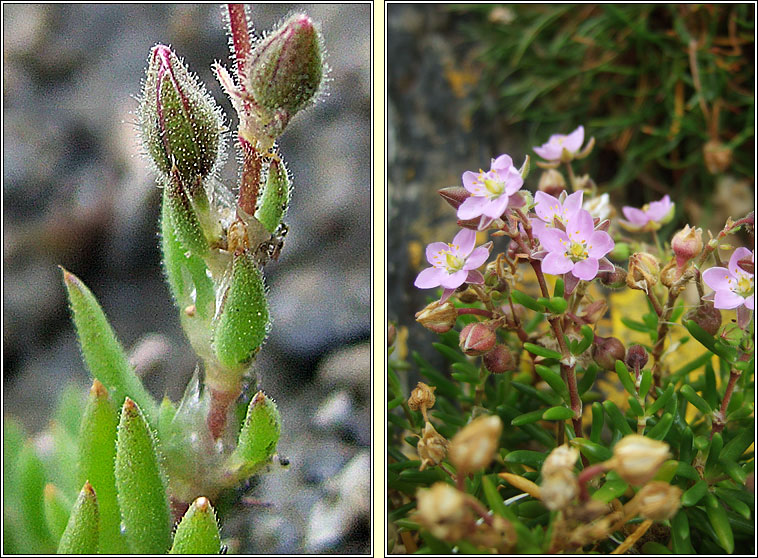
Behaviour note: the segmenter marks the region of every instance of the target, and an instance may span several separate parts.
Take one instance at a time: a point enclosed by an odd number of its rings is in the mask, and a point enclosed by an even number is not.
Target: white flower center
[[[505,189],[505,183],[500,181],[488,178],[484,180],[484,185],[491,197],[498,197],[504,193]]]

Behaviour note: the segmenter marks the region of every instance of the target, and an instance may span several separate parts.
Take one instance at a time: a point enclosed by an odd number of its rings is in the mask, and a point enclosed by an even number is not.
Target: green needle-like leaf
[[[123,552],[125,542],[120,530],[121,517],[118,505],[114,465],[116,453],[116,440],[118,421],[118,415],[103,384],[96,379],[90,390],[84,412],[79,439],[78,479],[82,482],[89,481],[98,496],[100,543],[100,552],[111,554]]]
[[[18,460],[18,487],[20,499],[19,504],[28,539],[24,541],[22,550],[31,553],[48,553],[55,548],[45,520],[44,511],[44,489],[46,482],[44,466],[31,443],[27,443],[20,453]]]
[[[552,358],[558,360],[560,360],[562,357],[561,353],[538,345],[526,342],[523,346],[528,351],[535,355],[544,357],[545,358]]]
[[[62,268],[63,278],[67,290],[84,360],[93,377],[98,379],[105,386],[116,405],[121,406],[126,395],[139,404],[148,418],[155,417],[156,411],[156,404],[144,387],[129,363],[123,348],[117,339],[102,309],[92,293],[76,276]]]
[[[695,407],[705,415],[711,415],[713,411],[706,401],[696,393],[694,389],[689,384],[684,384],[680,390],[681,394]]]
[[[281,421],[279,413],[274,401],[264,395],[260,390],[250,402],[245,420],[239,435],[238,445],[230,459],[230,468],[235,469],[241,466],[242,476],[248,476],[269,459],[276,450],[281,428]]]
[[[719,545],[730,555],[734,550],[734,537],[730,523],[725,509],[720,505],[716,496],[712,493],[705,494],[705,508],[708,519],[715,532]]]
[[[540,376],[553,390],[556,393],[568,404],[570,404],[570,398],[568,390],[564,381],[559,374],[550,368],[543,365],[537,364],[535,366],[535,370]]]
[[[617,360],[615,365],[615,369],[623,387],[631,396],[636,396],[637,392],[635,384],[626,366],[623,361]]]
[[[204,497],[199,497],[192,504],[176,528],[173,544],[170,550],[169,554],[219,554],[221,549],[220,535],[215,512],[208,499]]]
[[[708,485],[706,481],[701,479],[683,493],[681,500],[683,506],[690,507],[695,505],[704,497],[708,490]]]
[[[273,234],[282,221],[283,216],[289,203],[290,195],[290,183],[287,170],[284,162],[276,159],[272,159],[268,171],[267,177],[259,207],[254,216],[261,222],[268,232]]]
[[[98,551],[99,528],[99,517],[97,497],[91,485],[87,482],[83,487],[73,507],[66,527],[61,537],[58,547],[58,554],[94,554]]]
[[[560,406],[556,406],[545,410],[542,416],[543,420],[560,421],[566,420],[573,417],[574,415],[573,411],[566,407]]]
[[[48,529],[54,541],[59,541],[66,527],[72,506],[71,502],[64,495],[54,484],[46,484],[44,491],[44,515]]]
[[[117,435],[115,467],[115,475],[119,504],[125,533],[131,552],[145,554],[158,554],[167,552],[171,543],[171,521],[165,481],[161,466],[156,441],[139,407],[130,398],[126,398],[123,405]]]

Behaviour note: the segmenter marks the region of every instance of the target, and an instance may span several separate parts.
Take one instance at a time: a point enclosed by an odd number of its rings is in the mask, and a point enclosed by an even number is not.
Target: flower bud
[[[490,373],[499,374],[515,370],[517,368],[516,363],[508,347],[502,344],[497,344],[494,348],[483,356],[483,362],[485,367]]]
[[[541,174],[538,185],[538,190],[542,191],[557,198],[561,192],[566,191],[566,182],[562,173],[555,169],[548,169]]]
[[[446,454],[449,442],[442,436],[438,433],[431,423],[427,421],[423,430],[421,439],[419,440],[416,448],[422,463],[419,468],[420,472],[424,470],[429,466],[436,466],[443,460]]]
[[[657,259],[652,254],[641,252],[630,255],[629,261],[629,267],[626,279],[627,285],[629,288],[646,291],[650,288],[657,283],[660,270],[660,265]]]
[[[279,136],[293,116],[311,103],[321,85],[324,71],[322,39],[312,20],[304,14],[295,14],[288,19],[277,29],[256,45],[249,57],[241,80],[243,89],[251,95],[260,112],[259,119],[271,141]]]
[[[163,179],[168,179],[172,167],[176,167],[181,181],[192,199],[204,195],[202,184],[197,178],[204,179],[214,171],[223,153],[222,136],[223,119],[220,110],[211,96],[170,49],[163,45],[157,45],[151,50],[138,115],[143,146]]]
[[[499,438],[503,427],[502,422],[498,416],[490,415],[476,418],[453,437],[448,454],[450,462],[455,466],[459,474],[465,474],[483,469],[489,465],[493,458],[498,447]]]
[[[698,324],[701,328],[711,335],[716,335],[722,323],[722,318],[720,310],[715,308],[713,302],[708,300],[703,300],[699,306],[691,310],[684,315],[684,320],[691,320]]]
[[[703,248],[702,231],[700,228],[691,228],[688,224],[684,228],[675,234],[671,242],[671,247],[674,252],[676,258],[677,266],[681,268],[688,262],[695,257],[700,254]]]
[[[737,261],[737,266],[753,276],[755,272],[754,267],[754,257],[751,253],[751,255],[745,257]]]
[[[624,437],[614,446],[613,457],[608,464],[615,470],[624,481],[637,486],[643,485],[653,478],[662,464],[670,457],[669,447],[666,443],[635,434]]]
[[[474,520],[472,512],[465,504],[465,495],[448,484],[443,482],[437,482],[428,489],[419,489],[416,494],[417,504],[417,512],[413,518],[425,527],[433,536],[446,541],[455,542],[464,537],[472,529]]]
[[[541,473],[543,477],[549,476],[559,471],[566,469],[572,472],[576,462],[579,457],[579,452],[577,449],[564,444],[553,449],[547,457],[544,462],[541,469]]]
[[[436,400],[434,393],[436,386],[430,386],[422,382],[418,382],[417,387],[412,391],[408,401],[409,408],[414,411],[421,409],[428,409],[432,407]]]
[[[715,174],[723,172],[731,166],[733,151],[716,139],[712,139],[703,145],[703,154],[706,167],[711,174]]]
[[[440,189],[438,192],[443,199],[455,209],[457,210],[462,203],[472,194],[463,187],[457,186],[453,186]]]
[[[614,370],[616,361],[624,359],[626,352],[624,345],[620,340],[614,337],[608,337],[604,338],[599,336],[595,336],[595,343],[592,350],[593,360],[604,370]]]
[[[549,510],[560,510],[566,508],[576,496],[578,492],[578,483],[571,469],[560,469],[546,476],[544,474],[540,488],[540,495],[543,503]]]
[[[495,333],[490,325],[483,322],[475,322],[465,326],[461,332],[459,338],[459,344],[462,351],[469,356],[481,356],[494,348],[497,340]]]
[[[621,289],[626,283],[627,273],[624,269],[614,265],[614,271],[600,271],[597,276],[603,285],[611,289]]]
[[[454,326],[458,316],[457,310],[451,302],[447,302],[440,304],[439,301],[434,301],[415,314],[416,321],[426,328],[436,333],[444,333],[450,330]]]
[[[628,368],[633,370],[636,372],[643,369],[648,361],[648,355],[646,349],[640,345],[631,345],[628,350],[625,361]]]
[[[627,505],[639,515],[644,518],[659,521],[663,521],[674,516],[679,509],[682,492],[680,488],[661,481],[652,481],[642,487],[632,500]]]
[[[256,217],[270,234],[274,234],[279,227],[289,204],[291,187],[287,169],[282,160],[272,159],[269,166],[259,206],[255,213]]]

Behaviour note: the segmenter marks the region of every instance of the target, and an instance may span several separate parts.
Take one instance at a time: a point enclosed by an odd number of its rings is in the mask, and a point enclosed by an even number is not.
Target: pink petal
[[[482,209],[488,202],[487,198],[482,196],[472,196],[463,201],[457,211],[457,215],[458,219],[465,220],[472,219],[481,215],[482,215]]]
[[[445,270],[432,267],[425,269],[419,273],[414,283],[415,287],[424,289],[428,288],[432,288],[440,286],[442,280],[447,274]]]
[[[458,287],[464,283],[468,274],[467,271],[460,270],[455,272],[451,274],[445,274],[445,275],[440,282],[441,286],[446,289],[454,289]]]
[[[446,243],[440,242],[433,242],[427,246],[426,251],[426,257],[428,262],[434,266],[443,265],[445,260],[443,256],[441,263],[436,261],[438,252],[442,251],[446,251],[450,248]]]
[[[576,212],[572,217],[570,217],[566,225],[566,231],[570,239],[574,241],[588,241],[594,230],[594,222],[592,216],[588,211],[581,209]]]
[[[491,167],[491,171],[504,171],[513,166],[513,162],[511,157],[507,154],[503,154],[492,160]]]
[[[584,129],[581,124],[578,128],[567,136],[563,143],[563,147],[567,149],[570,153],[574,153],[580,150],[581,147],[584,140]]]
[[[543,247],[550,252],[556,252],[554,253],[564,254],[568,247],[568,238],[566,233],[555,228],[547,228],[540,237],[540,241]]]
[[[599,264],[598,259],[591,257],[575,263],[571,274],[580,279],[589,281],[597,275]]]
[[[744,258],[749,257],[754,260],[753,252],[747,248],[743,247],[738,247],[733,253],[729,261],[728,268],[734,277],[739,277],[739,273],[750,275],[745,271],[737,265],[738,261]]]
[[[539,218],[546,222],[552,221],[553,215],[561,210],[561,204],[557,198],[542,191],[537,191],[534,196],[534,200],[536,203],[534,210]]]
[[[505,189],[505,193],[509,196],[513,195],[517,191],[523,186],[523,178],[519,172],[512,166],[508,171],[505,179],[506,185]]]
[[[479,174],[471,171],[465,171],[462,176],[462,181],[464,188],[470,192],[474,193],[476,190],[474,184],[477,180]]]
[[[563,254],[561,254],[554,252],[550,252],[542,261],[542,272],[554,275],[559,275],[568,272],[574,267],[574,263]]]
[[[476,233],[472,230],[463,228],[457,233],[453,240],[453,245],[458,246],[458,256],[464,258],[470,254],[474,247],[476,242]]]
[[[733,309],[743,304],[745,298],[728,290],[718,290],[715,292],[714,303],[714,307],[718,309]]]
[[[751,310],[755,309],[754,308],[754,295],[752,294],[746,298],[745,299],[745,304],[744,302],[745,307]]]
[[[701,274],[704,281],[709,287],[715,291],[730,290],[730,280],[733,280],[732,276],[726,268],[720,267],[713,267],[706,270]]]
[[[482,231],[487,229],[494,220],[494,219],[485,215],[482,215],[480,219],[479,224],[477,228],[477,230]]]
[[[644,225],[650,220],[646,214],[640,209],[628,206],[624,206],[622,209],[623,214],[632,225]]]
[[[563,209],[568,217],[569,217],[579,209],[581,209],[583,202],[583,191],[580,190],[571,194],[567,196],[563,203]]]
[[[488,204],[483,207],[482,214],[493,219],[496,219],[501,217],[507,208],[509,199],[507,195],[503,194],[497,198],[490,200]]]
[[[451,295],[455,292],[455,289],[444,289],[441,297],[439,302],[441,304],[448,300]]]
[[[533,217],[530,221],[533,236],[539,240],[541,236],[547,229],[546,224],[541,220]]]
[[[588,242],[588,253],[590,257],[596,258],[600,258],[606,255],[614,248],[615,244],[614,242],[608,233],[601,231],[594,231],[590,236]]]
[[[553,145],[548,143],[541,146],[537,146],[533,147],[533,149],[537,155],[544,159],[549,161],[556,160],[560,159],[561,153],[560,146]]]
[[[481,246],[473,250],[473,251],[466,261],[463,267],[464,270],[471,270],[476,269],[486,262],[489,257],[490,252],[486,247]]]
[[[660,221],[667,215],[673,204],[670,201],[668,194],[660,200],[650,203],[646,214],[649,220],[656,221]]]
[[[615,267],[607,258],[604,257],[599,259],[599,271],[612,271],[616,268]]]
[[[475,270],[469,270],[466,279],[465,283],[478,284],[484,284],[484,279],[483,275],[479,272]]]

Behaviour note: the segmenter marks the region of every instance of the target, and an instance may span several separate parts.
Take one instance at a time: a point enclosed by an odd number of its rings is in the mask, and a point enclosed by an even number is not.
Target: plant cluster
[[[27,440],[17,422],[6,420],[4,432],[4,551],[10,553],[141,553],[219,553],[223,546],[214,508],[245,481],[273,464],[286,465],[287,460],[276,453],[282,423],[275,403],[262,392],[249,389],[257,382],[251,367],[270,329],[267,295],[262,269],[267,262],[278,257],[287,228],[283,221],[290,197],[290,175],[275,142],[295,114],[310,105],[320,89],[324,72],[322,40],[312,19],[296,13],[263,38],[253,41],[244,6],[231,4],[227,7],[235,67],[234,77],[219,63],[214,69],[239,116],[237,143],[241,165],[239,188],[234,191],[215,178],[225,156],[225,127],[223,113],[203,86],[169,47],[159,44],[150,51],[138,115],[139,132],[163,193],[160,232],[164,270],[184,331],[201,362],[178,404],[166,398],[159,404],[143,386],[94,295],[74,274],[62,271],[84,360],[94,380],[85,407],[81,407],[76,394],[66,391],[54,423],[40,444]]]
[[[520,169],[506,153],[492,160],[490,169],[462,173],[462,187],[443,188],[439,193],[455,210],[460,230],[451,243],[435,242],[426,247],[428,266],[414,281],[419,289],[441,288],[441,295],[416,314],[418,324],[440,335],[434,346],[450,365],[449,375],[413,352],[414,363],[423,379],[408,393],[401,380],[412,365],[392,356],[394,335],[390,335],[387,477],[391,551],[435,553],[713,553],[753,552],[754,493],[754,252],[727,244],[742,229],[754,243],[754,213],[728,223],[714,236],[687,225],[666,242],[658,233],[676,212],[668,195],[641,208],[623,207],[623,220],[589,175],[578,175],[573,168],[593,151],[594,137],[587,142],[581,126],[568,135],[555,134],[535,149],[543,169],[535,195],[522,188],[531,167],[528,155]],[[610,292],[624,290],[648,301],[642,320],[621,318],[628,331],[602,332]],[[684,306],[685,287],[694,284],[694,305]],[[602,380],[611,380],[621,390],[614,393],[604,388]],[[645,334],[642,343],[630,343],[632,332]],[[536,283],[537,296],[530,294],[529,280]],[[501,253],[493,248],[507,239]]]

